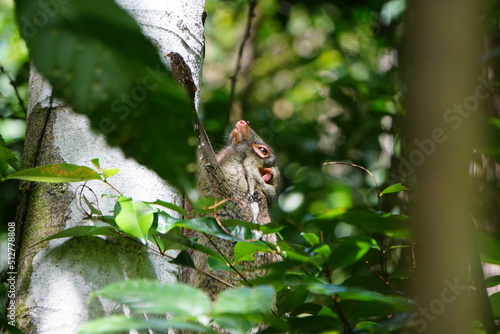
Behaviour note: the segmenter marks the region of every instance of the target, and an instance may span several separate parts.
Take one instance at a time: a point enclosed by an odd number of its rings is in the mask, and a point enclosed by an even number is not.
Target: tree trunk
[[[109,238],[85,237],[52,240],[38,244],[42,240],[66,228],[81,225],[88,225],[81,210],[83,196],[97,205],[105,215],[112,211],[115,201],[114,197],[101,197],[102,194],[117,194],[106,184],[96,181],[87,183],[83,189],[81,183],[57,184],[22,182],[16,223],[17,269],[9,275],[16,281],[16,296],[7,303],[16,307],[14,323],[26,333],[74,333],[87,320],[115,313],[127,313],[127,309],[117,308],[115,304],[96,298],[91,299],[89,294],[115,281],[138,278],[154,279],[163,282],[176,282],[180,271],[164,257],[152,252],[136,241],[119,236]],[[136,200],[152,201],[159,199],[179,205],[183,202],[181,196],[153,172],[140,165],[132,159],[126,159],[120,149],[108,147],[102,135],[91,132],[87,117],[73,113],[71,108],[52,97],[52,88],[32,69],[30,83],[26,138],[23,161],[23,168],[63,162],[91,166],[90,160],[98,157],[103,168],[119,168],[120,172],[109,181],[126,196],[132,197]],[[121,0],[120,4],[136,18],[145,33],[159,49],[163,59],[171,50],[180,53],[192,69],[195,82],[199,86],[204,43],[202,19],[204,4],[203,0],[140,1]]]
[[[474,188],[470,178],[469,168],[473,159],[473,148],[480,147],[483,134],[479,115],[484,112],[481,104],[491,93],[491,86],[485,77],[481,76],[480,57],[482,35],[479,2],[463,0],[457,1],[417,1],[410,6],[405,64],[409,75],[406,103],[408,112],[406,138],[411,145],[405,157],[414,168],[417,183],[412,192],[411,215],[415,222],[417,278],[416,290],[418,306],[410,316],[418,333],[473,333],[473,319],[480,319],[489,333],[494,318],[484,319],[488,311],[479,299],[485,287],[481,287],[483,279],[475,244],[474,218],[477,212]],[[477,283],[477,290],[471,287]]]

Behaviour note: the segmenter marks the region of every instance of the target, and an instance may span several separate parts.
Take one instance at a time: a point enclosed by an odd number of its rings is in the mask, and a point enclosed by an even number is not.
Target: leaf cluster
[[[130,281],[112,284],[95,294],[128,306],[136,315],[131,318],[116,316],[92,321],[81,328],[81,333],[109,333],[131,329],[163,329],[170,328],[190,330],[198,332],[213,332],[212,325],[237,333],[244,333],[258,325],[266,325],[264,331],[310,333],[333,329],[349,330],[370,328],[378,333],[408,326],[404,320],[414,303],[402,283],[409,279],[413,266],[398,253],[404,252],[408,257],[412,246],[408,217],[366,210],[332,210],[306,217],[300,224],[300,239],[291,241],[282,238],[274,245],[262,240],[262,234],[278,233],[297,228],[281,222],[261,225],[235,220],[218,221],[213,218],[195,218],[197,214],[210,210],[215,211],[223,205],[233,205],[229,202],[206,197],[193,204],[193,218],[179,218],[188,215],[184,208],[159,200],[152,202],[135,201],[119,195],[112,216],[105,216],[89,199],[84,199],[91,225],[68,228],[40,242],[58,238],[106,236],[122,236],[134,239],[164,256],[166,261],[198,271],[191,256],[197,252],[206,253],[210,269],[239,271],[244,278],[241,261],[252,261],[263,252],[275,252],[281,256],[281,261],[267,265],[269,272],[267,276],[239,282],[243,287],[232,287],[222,293],[214,304],[210,304],[208,296],[200,290],[179,283],[165,285],[158,282]],[[72,182],[98,180],[110,184],[108,177],[117,173],[117,169],[102,169],[97,160],[93,160],[96,169],[68,164],[52,164],[18,172],[7,177],[40,182]],[[196,236],[188,237],[181,229],[187,229],[210,236],[235,241],[234,258],[198,243]],[[340,225],[350,226],[357,231],[347,236],[340,236],[335,232]],[[384,190],[384,194],[405,190],[402,185],[394,185]],[[143,311],[155,315],[147,320],[139,316]],[[169,320],[156,317],[166,313],[171,314]],[[175,258],[170,256],[172,250],[177,250]]]

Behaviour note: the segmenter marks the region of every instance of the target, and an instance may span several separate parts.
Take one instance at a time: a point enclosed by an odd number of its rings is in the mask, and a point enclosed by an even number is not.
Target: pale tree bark
[[[17,257],[16,296],[13,300],[16,306],[15,323],[26,333],[75,333],[87,320],[115,313],[127,314],[127,310],[99,298],[90,298],[89,293],[116,281],[138,278],[154,279],[163,282],[176,282],[179,278],[179,269],[167,262],[167,258],[152,252],[138,242],[122,237],[101,238],[93,237],[51,240],[40,244],[35,244],[59,231],[70,227],[90,224],[82,220],[84,215],[77,206],[81,196],[78,183],[64,184],[51,184],[22,182],[17,219]],[[104,168],[118,167],[121,171],[109,180],[123,194],[137,200],[152,201],[159,199],[179,205],[183,202],[181,196],[153,172],[124,156],[120,149],[108,147],[102,135],[91,132],[87,117],[73,113],[70,107],[51,97],[52,88],[33,70],[30,77],[29,106],[23,168],[63,162],[92,167],[90,160],[97,157]],[[204,9],[204,0],[180,0],[148,1],[122,0],[118,3],[133,15],[142,27],[144,32],[158,48],[163,60],[172,50],[181,54],[192,70],[195,82],[199,87],[204,45],[202,17]],[[87,182],[88,187],[84,192],[86,197],[97,203],[104,214],[109,214],[113,209],[115,199],[100,195],[117,193],[103,182]],[[166,157],[164,163],[175,163]]]

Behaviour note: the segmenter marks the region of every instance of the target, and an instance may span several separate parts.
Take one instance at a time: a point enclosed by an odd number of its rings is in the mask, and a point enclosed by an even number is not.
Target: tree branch
[[[231,113],[233,109],[237,79],[238,74],[241,68],[241,62],[245,46],[247,41],[249,37],[252,26],[252,21],[255,15],[254,11],[258,0],[248,0],[248,11],[247,22],[244,34],[238,50],[236,65],[234,73],[230,78],[231,85],[230,89],[229,108],[226,117],[226,126],[229,124],[230,120]]]

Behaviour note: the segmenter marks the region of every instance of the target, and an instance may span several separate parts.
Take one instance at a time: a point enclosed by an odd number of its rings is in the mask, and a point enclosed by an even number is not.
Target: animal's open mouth
[[[259,170],[261,177],[261,178],[266,184],[270,184],[273,179],[274,175],[273,171],[269,168],[263,168]]]

